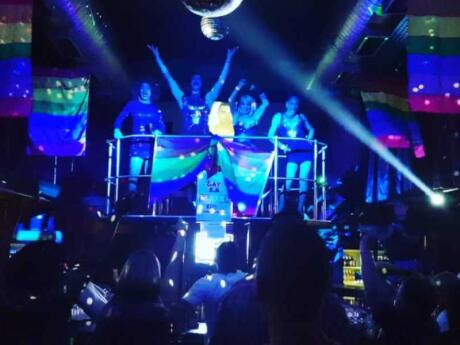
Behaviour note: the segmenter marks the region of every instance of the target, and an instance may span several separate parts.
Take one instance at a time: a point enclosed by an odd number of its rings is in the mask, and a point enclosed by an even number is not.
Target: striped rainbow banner
[[[24,117],[29,116],[32,108],[32,84],[31,61],[32,21],[33,0],[3,0],[0,4],[0,74],[1,78],[0,87],[0,117]]]
[[[263,150],[241,143],[222,140],[218,144],[218,162],[223,173],[225,182],[229,197],[236,207],[239,216],[253,217],[256,216],[269,176],[275,156],[273,150]]]
[[[53,69],[34,69],[33,84],[33,111],[29,118],[30,154],[64,157],[80,156],[84,154],[86,146],[86,132],[88,115],[89,87],[90,80],[88,75],[80,71]]]
[[[446,114],[460,114],[460,0],[408,0],[409,28],[407,46],[408,53],[409,99],[411,111]]]
[[[155,202],[192,183],[203,170],[211,171],[215,166],[216,161],[223,174],[225,184],[229,197],[238,210],[239,215],[251,217],[256,215],[264,189],[267,183],[274,158],[274,154],[272,150],[267,151],[259,150],[241,143],[232,142],[218,137],[208,138],[196,138],[158,137],[154,155],[150,191],[150,202]],[[217,155],[214,153],[217,146]]]
[[[405,84],[393,85],[375,83],[374,89],[368,89],[361,92],[361,94],[372,134],[383,144],[388,148],[393,149],[413,149],[414,154],[417,158],[421,158],[425,155],[424,151],[423,142],[419,126],[415,118],[414,114],[410,111],[405,88],[400,86]]]

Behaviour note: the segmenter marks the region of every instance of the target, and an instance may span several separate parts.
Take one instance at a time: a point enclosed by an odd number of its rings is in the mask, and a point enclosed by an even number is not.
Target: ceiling
[[[264,26],[266,31],[278,39],[286,50],[300,61],[307,70],[314,70],[333,42],[358,0],[308,0],[245,0],[241,6],[226,19],[230,27],[230,35],[222,41],[214,42],[204,37],[200,29],[200,17],[192,14],[183,6],[180,0],[132,0],[128,2],[108,0],[72,0],[89,5],[102,32],[107,49],[119,62],[119,69],[134,79],[146,73],[159,77],[146,46],[149,42],[158,45],[164,58],[173,69],[176,78],[186,80],[193,72],[214,75],[222,63],[227,48],[238,44],[235,38],[235,32],[245,32],[248,18],[256,18],[259,26]],[[401,29],[398,37],[395,29],[404,16],[393,14],[404,11],[405,0],[383,0],[383,4],[392,4],[393,13],[372,21],[358,39],[356,44],[347,51],[342,51],[336,59],[344,62],[324,82],[332,84],[338,75],[343,72],[386,73],[393,72],[404,64],[404,47],[401,42]],[[34,27],[34,62],[39,65],[73,67],[83,65],[91,68],[96,76],[113,84],[112,79],[106,78],[108,73],[89,56],[84,54],[86,47],[72,31],[72,23],[62,18],[62,14],[55,10],[56,5],[69,0],[38,0],[35,8]],[[245,49],[241,49],[233,66],[231,78],[247,77],[263,85],[269,85],[275,94],[284,87],[270,71]],[[386,36],[390,39],[373,54],[361,56],[354,53],[366,34]],[[208,71],[208,67],[215,70]]]

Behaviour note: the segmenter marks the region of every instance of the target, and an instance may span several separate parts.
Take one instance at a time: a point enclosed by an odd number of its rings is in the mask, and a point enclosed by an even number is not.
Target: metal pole
[[[313,212],[313,218],[314,220],[318,220],[318,206],[317,202],[318,198],[317,177],[317,166],[318,144],[316,140],[314,140],[314,146],[313,175],[313,201],[314,205]]]
[[[278,138],[279,137],[275,136],[275,141],[274,146],[275,144],[274,151],[275,156],[274,159],[274,208],[275,214],[279,212],[278,208],[279,206],[278,202],[279,200],[278,191],[278,173],[279,165],[278,158],[279,160],[278,149]]]
[[[245,224],[245,225],[247,229],[246,234],[246,257],[247,271],[245,272],[249,272],[251,270],[250,263],[250,249],[251,243],[250,239],[251,227],[251,223],[249,222]]]
[[[158,137],[154,139],[154,144],[152,158],[152,164],[150,176],[150,182],[151,184],[153,174],[154,172],[154,166],[156,155],[158,148]],[[156,208],[158,203],[154,202],[152,204],[152,215],[155,216],[157,215]],[[150,203],[150,186],[149,188],[149,192],[148,203]]]
[[[120,167],[121,159],[120,161],[121,151],[121,141],[122,140],[118,139],[116,141],[116,162],[115,181],[115,200],[113,201],[117,202],[119,197],[119,183]]]
[[[322,163],[321,167],[322,171],[322,179],[324,182],[322,186],[322,206],[321,210],[322,216],[321,215],[322,220],[326,220],[327,216],[327,210],[326,189],[327,182],[326,175],[326,151],[327,147],[323,147],[322,150],[321,157]]]
[[[57,179],[58,163],[58,158],[56,155],[54,158],[53,175],[53,184],[56,185],[57,183]]]
[[[111,210],[111,194],[112,174],[112,170],[113,150],[113,142],[109,141],[108,144],[108,154],[107,175],[107,187],[106,198],[107,196],[106,205],[106,215],[109,215]]]

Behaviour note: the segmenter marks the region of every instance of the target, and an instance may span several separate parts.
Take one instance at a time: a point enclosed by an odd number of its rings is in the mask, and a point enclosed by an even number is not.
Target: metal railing
[[[263,140],[273,146],[274,154],[274,160],[269,179],[271,183],[265,188],[272,188],[271,192],[264,193],[265,196],[273,194],[271,213],[273,215],[277,213],[279,209],[280,190],[285,187],[279,184],[287,180],[298,181],[302,180],[312,182],[313,188],[313,220],[326,220],[326,164],[327,144],[316,140],[310,140],[301,138],[254,136],[227,136],[225,137],[218,137],[223,139],[253,141]],[[112,205],[119,200],[120,192],[120,180],[132,178],[150,178],[151,175],[142,174],[136,175],[124,174],[120,174],[122,159],[122,142],[133,139],[147,138],[152,140],[153,148],[152,157],[154,157],[157,147],[155,139],[160,138],[176,139],[187,138],[212,138],[212,136],[206,135],[129,135],[116,139],[107,140],[108,150],[107,176],[106,181],[107,186],[106,195],[108,200],[106,212],[108,215],[111,211]],[[280,176],[280,161],[284,160],[287,156],[279,153],[278,147],[281,140],[297,140],[306,142],[313,147],[312,175],[313,173],[313,178],[288,178],[285,176]],[[322,183],[317,182],[320,176]]]

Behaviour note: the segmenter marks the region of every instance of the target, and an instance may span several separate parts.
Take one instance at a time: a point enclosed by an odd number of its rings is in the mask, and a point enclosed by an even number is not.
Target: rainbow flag
[[[403,84],[390,86],[382,84],[376,82],[374,88],[365,90],[360,93],[364,104],[371,132],[378,140],[388,148],[393,149],[408,149],[412,148],[416,157],[420,158],[424,156],[423,142],[418,124],[413,114],[410,110],[407,98],[407,94]]]
[[[32,20],[33,0],[3,0],[0,5],[0,74],[1,78],[0,87],[0,117],[24,117],[29,116],[32,108],[32,83],[31,60],[32,24]]]
[[[186,137],[182,138],[166,137],[159,137],[156,142],[153,160],[149,199],[151,203],[157,201],[186,186],[195,181],[198,174],[207,167],[212,159],[209,149],[211,140],[210,138],[196,138]]]
[[[412,111],[445,114],[460,114],[460,0],[408,0],[408,6],[409,28],[407,44],[408,56],[408,73],[409,81],[408,86],[410,107]]]
[[[223,173],[226,186],[229,196],[238,211],[239,215],[250,217],[256,216],[260,203],[261,198],[268,181],[269,175],[274,159],[274,151],[260,150],[242,143],[228,141],[223,139],[218,145],[218,161]]]
[[[273,162],[274,154],[272,150],[268,151],[257,150],[244,144],[231,142],[217,137],[209,138],[190,138],[158,137],[155,148],[150,189],[150,202],[157,201],[186,186],[196,180],[199,173],[217,165],[223,173],[225,184],[230,199],[237,208],[240,215],[251,217],[257,214],[260,199],[266,185]]]
[[[83,156],[86,146],[86,133],[88,113],[89,89],[89,76],[79,71],[63,70],[34,69],[33,86],[33,110],[29,120],[30,154],[63,157]]]

